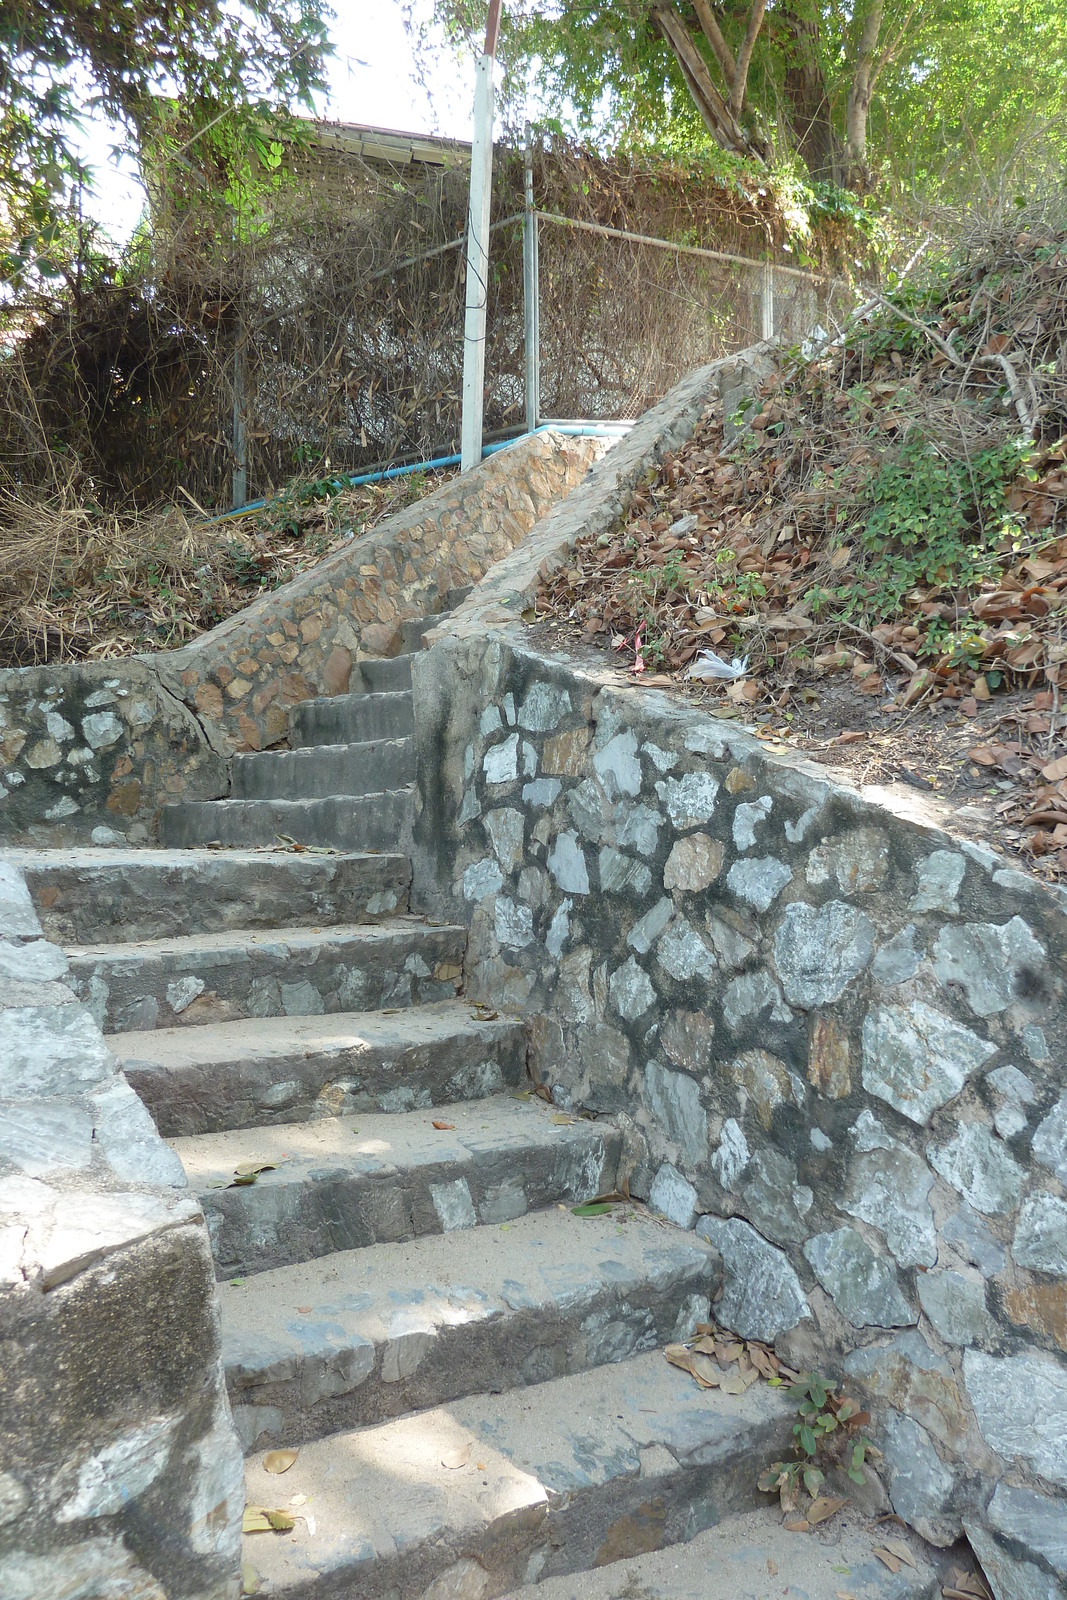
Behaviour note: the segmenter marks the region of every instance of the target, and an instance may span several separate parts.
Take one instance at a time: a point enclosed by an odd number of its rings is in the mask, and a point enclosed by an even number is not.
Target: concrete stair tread
[[[259,1271],[368,1245],[473,1227],[477,1222],[504,1222],[556,1202],[588,1199],[613,1181],[622,1139],[613,1126],[582,1120],[561,1125],[541,1101],[496,1095],[480,1101],[452,1105],[442,1112],[423,1111],[332,1117],[282,1125],[199,1135],[170,1141],[206,1213],[219,1277]],[[250,1185],[229,1186],[238,1166],[247,1162],[275,1163]]]
[[[412,736],[331,742],[293,749],[235,756],[232,766],[232,799],[284,799],[317,798],[325,794],[381,793],[407,787],[413,780],[415,768],[415,744]]]
[[[337,924],[322,928],[232,929],[134,941],[118,946],[108,943],[66,946],[66,953],[73,963],[104,957],[113,963],[141,961],[147,957],[168,954],[183,956],[214,955],[243,950],[250,945],[261,950],[304,952],[333,943],[356,941],[371,944],[387,944],[395,941],[399,935],[425,929],[462,935],[465,931],[457,925],[430,924],[416,915],[402,915],[381,923]]]
[[[892,1527],[891,1537],[908,1540],[917,1567],[902,1566],[895,1575],[871,1551],[885,1537],[883,1529],[849,1508],[805,1535],[785,1530],[778,1507],[769,1505],[759,1510],[734,1514],[684,1544],[624,1558],[603,1567],[511,1591],[503,1600],[775,1600],[784,1594],[799,1600],[833,1600],[845,1593],[855,1600],[929,1600],[941,1594],[941,1586],[919,1540],[899,1527]]]
[[[411,864],[403,854],[360,851],[297,851],[266,848],[254,849],[75,847],[69,849],[9,850],[2,854],[26,875],[47,935],[60,942],[91,945],[234,927],[349,922],[406,908]]]
[[[717,1279],[718,1257],[697,1235],[660,1223],[632,1207],[609,1215],[579,1220],[567,1206],[556,1206],[512,1221],[347,1252],[257,1274],[233,1291],[221,1290],[224,1356],[234,1416],[248,1448],[260,1439],[289,1444],[452,1399],[477,1389],[500,1390],[623,1359],[671,1338],[687,1336],[706,1316]]]
[[[175,1026],[185,1028],[255,1016],[324,1014],[406,1006],[454,998],[461,978],[466,931],[455,925],[432,925],[410,916],[385,921],[307,928],[220,931],[111,945],[69,947],[70,983],[108,1034]]]
[[[390,1012],[339,1012],[318,1016],[251,1017],[192,1028],[164,1028],[111,1035],[110,1046],[165,1136],[215,1131],[345,1112],[396,1111],[479,1097],[520,1083],[525,1071],[525,1033],[517,1019],[484,1020],[467,1002],[443,1001]]]
[[[786,1444],[792,1416],[787,1400],[760,1382],[738,1397],[702,1391],[657,1352],[500,1395],[478,1394],[438,1408],[305,1445],[283,1479],[268,1473],[258,1455],[246,1467],[247,1503],[275,1507],[305,1495],[293,1533],[245,1537],[245,1557],[277,1594],[357,1594],[364,1600],[392,1595],[413,1600],[462,1561],[481,1563],[490,1579],[483,1587],[441,1586],[441,1594],[493,1594],[529,1579],[592,1567],[637,1534],[671,1544],[724,1513],[757,1505],[755,1477]]]
[[[224,846],[270,844],[281,835],[305,845],[327,845],[343,851],[394,853],[413,817],[413,787],[408,786],[365,793],[356,800],[350,795],[327,795],[312,799],[231,799],[183,802],[161,808],[160,831],[165,844],[180,848],[217,842]]]
[[[412,733],[414,726],[412,693],[410,688],[398,689],[356,691],[329,697],[318,697],[299,702],[291,708],[289,722],[291,748],[307,747],[329,742],[401,737]]]

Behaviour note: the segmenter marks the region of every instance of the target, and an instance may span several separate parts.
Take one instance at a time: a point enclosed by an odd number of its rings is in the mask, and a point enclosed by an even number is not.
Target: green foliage
[[[960,461],[949,456],[917,426],[909,431],[899,451],[884,461],[862,492],[869,509],[860,535],[862,576],[848,597],[847,609],[861,609],[883,621],[900,615],[909,591],[920,585],[971,590],[1001,565],[1005,546],[1018,532],[1018,526],[1008,509],[1008,490],[1029,455],[1027,441],[1013,440],[988,448]]]
[[[841,1466],[853,1482],[862,1485],[866,1480],[865,1465],[873,1447],[860,1430],[870,1419],[854,1399],[842,1394],[827,1380],[815,1373],[805,1373],[784,1391],[797,1404],[798,1419],[792,1428],[797,1459],[790,1462],[776,1461],[759,1477],[758,1486],[764,1492],[779,1494],[784,1509],[796,1507],[803,1489],[813,1502],[822,1492],[830,1466]],[[771,1386],[780,1386],[781,1380],[771,1378]]]
[[[192,130],[222,129],[227,117],[253,106],[262,117],[296,103],[311,104],[311,92],[320,84],[327,45],[322,0],[212,0],[190,7],[178,0],[102,0],[89,6],[81,0],[0,0],[0,242],[8,249],[8,275],[24,274],[32,264],[48,273],[51,228],[73,186],[89,177],[73,146],[71,131],[87,104],[121,124],[140,145],[174,106]],[[262,154],[268,164],[275,158],[267,139]]]
[[[956,204],[997,193],[1008,169],[1021,181],[1062,168],[1067,149],[1067,0],[886,0],[876,56],[878,69],[867,129],[867,162],[893,200],[940,199]],[[650,144],[677,156],[715,149],[672,54],[651,21],[651,0],[589,0],[562,6],[555,0],[526,0],[505,8],[500,41],[514,104],[543,107],[542,125],[618,148]],[[799,154],[815,177],[825,178],[809,137],[812,117],[828,119],[827,137],[840,141],[856,59],[857,31],[867,10],[862,0],[847,6],[816,5],[815,0],[783,0],[768,8],[750,68],[745,121],[770,137],[775,166]],[[434,0],[435,15],[455,41],[480,48],[486,0]],[[746,24],[747,4],[727,4],[713,9],[735,54]],[[716,69],[687,4],[676,4],[714,74]],[[881,209],[858,200],[855,224],[863,230]],[[740,158],[719,151],[717,158],[749,178],[754,168]],[[818,89],[810,103],[798,98],[798,81],[804,77]]]

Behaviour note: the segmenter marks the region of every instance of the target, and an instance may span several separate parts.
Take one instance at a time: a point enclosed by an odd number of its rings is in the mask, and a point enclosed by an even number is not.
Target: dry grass
[[[216,524],[173,506],[147,513],[105,513],[83,504],[73,483],[60,484],[50,496],[0,495],[0,666],[15,667],[76,660],[100,660],[180,646],[245,607],[263,591],[276,588],[428,491],[425,476],[415,475],[324,497],[317,485],[297,482],[261,512]],[[447,474],[436,474],[428,486],[436,487]]]

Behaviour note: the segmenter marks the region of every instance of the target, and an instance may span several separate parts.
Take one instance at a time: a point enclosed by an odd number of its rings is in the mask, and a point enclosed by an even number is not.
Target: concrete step
[[[354,693],[305,700],[294,705],[290,713],[290,745],[294,748],[325,744],[350,743],[381,739],[393,739],[411,736],[415,732],[411,691],[377,693]]]
[[[511,1219],[556,1202],[584,1200],[613,1185],[620,1149],[620,1134],[608,1124],[581,1120],[561,1126],[541,1102],[503,1096],[447,1107],[447,1115],[422,1112],[327,1118],[295,1124],[205,1135],[172,1141],[206,1214],[218,1276],[223,1278],[309,1260],[335,1252]],[[228,1187],[239,1164],[251,1161],[277,1163],[248,1186]]]
[[[113,943],[240,928],[317,926],[373,920],[407,909],[411,862],[402,855],[340,853],[320,854],[289,851],[123,849],[81,847],[61,850],[8,850],[2,854],[25,874],[47,937],[59,943]]]
[[[411,667],[414,651],[390,658],[369,658],[360,661],[353,672],[353,677],[358,672],[361,681],[358,687],[367,693],[380,692],[411,691]]]
[[[221,1289],[224,1358],[234,1419],[247,1449],[294,1444],[482,1391],[499,1392],[617,1361],[690,1333],[709,1313],[709,1299],[719,1286],[719,1257],[697,1235],[661,1225],[628,1206],[606,1216],[578,1220],[568,1207],[554,1207],[511,1222],[331,1255],[315,1262],[259,1273],[239,1287]]]
[[[371,740],[362,743],[321,745],[288,751],[235,756],[232,763],[231,796],[235,799],[313,799],[323,795],[361,795],[403,788],[412,783],[415,775],[415,747],[413,738]]]
[[[901,1600],[939,1600],[942,1585],[921,1541],[902,1527],[871,1524],[851,1507],[804,1535],[785,1529],[777,1507],[768,1505],[756,1511],[734,1513],[686,1543],[645,1554],[638,1550],[606,1566],[512,1591],[504,1600],[776,1600],[783,1595],[799,1600]],[[908,1545],[916,1567],[902,1565],[896,1575],[872,1553],[887,1535]]]
[[[302,800],[229,800],[181,803],[161,809],[159,834],[164,845],[177,849],[217,842],[225,846],[272,845],[280,836],[308,846],[325,846],[344,852],[372,851],[395,852],[410,835],[413,816],[413,791],[405,789],[353,797],[344,795]]]
[[[246,1463],[247,1503],[274,1508],[303,1495],[291,1534],[246,1536],[244,1556],[276,1596],[355,1597],[366,1600],[491,1596],[526,1583],[601,1566],[633,1551],[678,1544],[729,1514],[758,1507],[757,1474],[788,1449],[793,1415],[789,1400],[760,1382],[738,1397],[703,1391],[655,1351],[623,1362],[498,1395],[479,1394],[430,1411],[306,1444],[282,1479],[267,1472],[260,1455]],[[764,1594],[783,1594],[790,1575],[784,1572]]]
[[[525,1075],[526,1044],[523,1023],[513,1020],[480,1020],[469,1004],[452,1001],[411,1007],[394,1014],[374,1012],[244,1019],[189,1029],[181,1027],[113,1034],[109,1042],[131,1083],[150,1111],[165,1138],[295,1121],[326,1115],[403,1111],[481,1097],[520,1085]]]
[[[467,934],[459,926],[432,926],[411,917],[384,923],[260,933],[238,930],[116,945],[68,946],[72,986],[106,1032],[115,1033],[278,1015],[299,1016],[403,1006],[455,997]]]

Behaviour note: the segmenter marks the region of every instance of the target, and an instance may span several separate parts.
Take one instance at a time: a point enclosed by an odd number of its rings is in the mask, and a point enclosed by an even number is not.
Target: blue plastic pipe
[[[359,475],[339,475],[326,481],[341,488],[391,480],[420,472],[461,465],[461,455],[453,454],[447,456]],[[618,437],[627,432],[634,424],[629,421],[584,424],[579,422],[543,423],[532,432],[552,431],[571,436]],[[263,498],[208,519],[204,527],[240,517],[265,508],[271,501]],[[511,439],[495,442],[482,448],[483,459],[531,436],[525,433]]]

